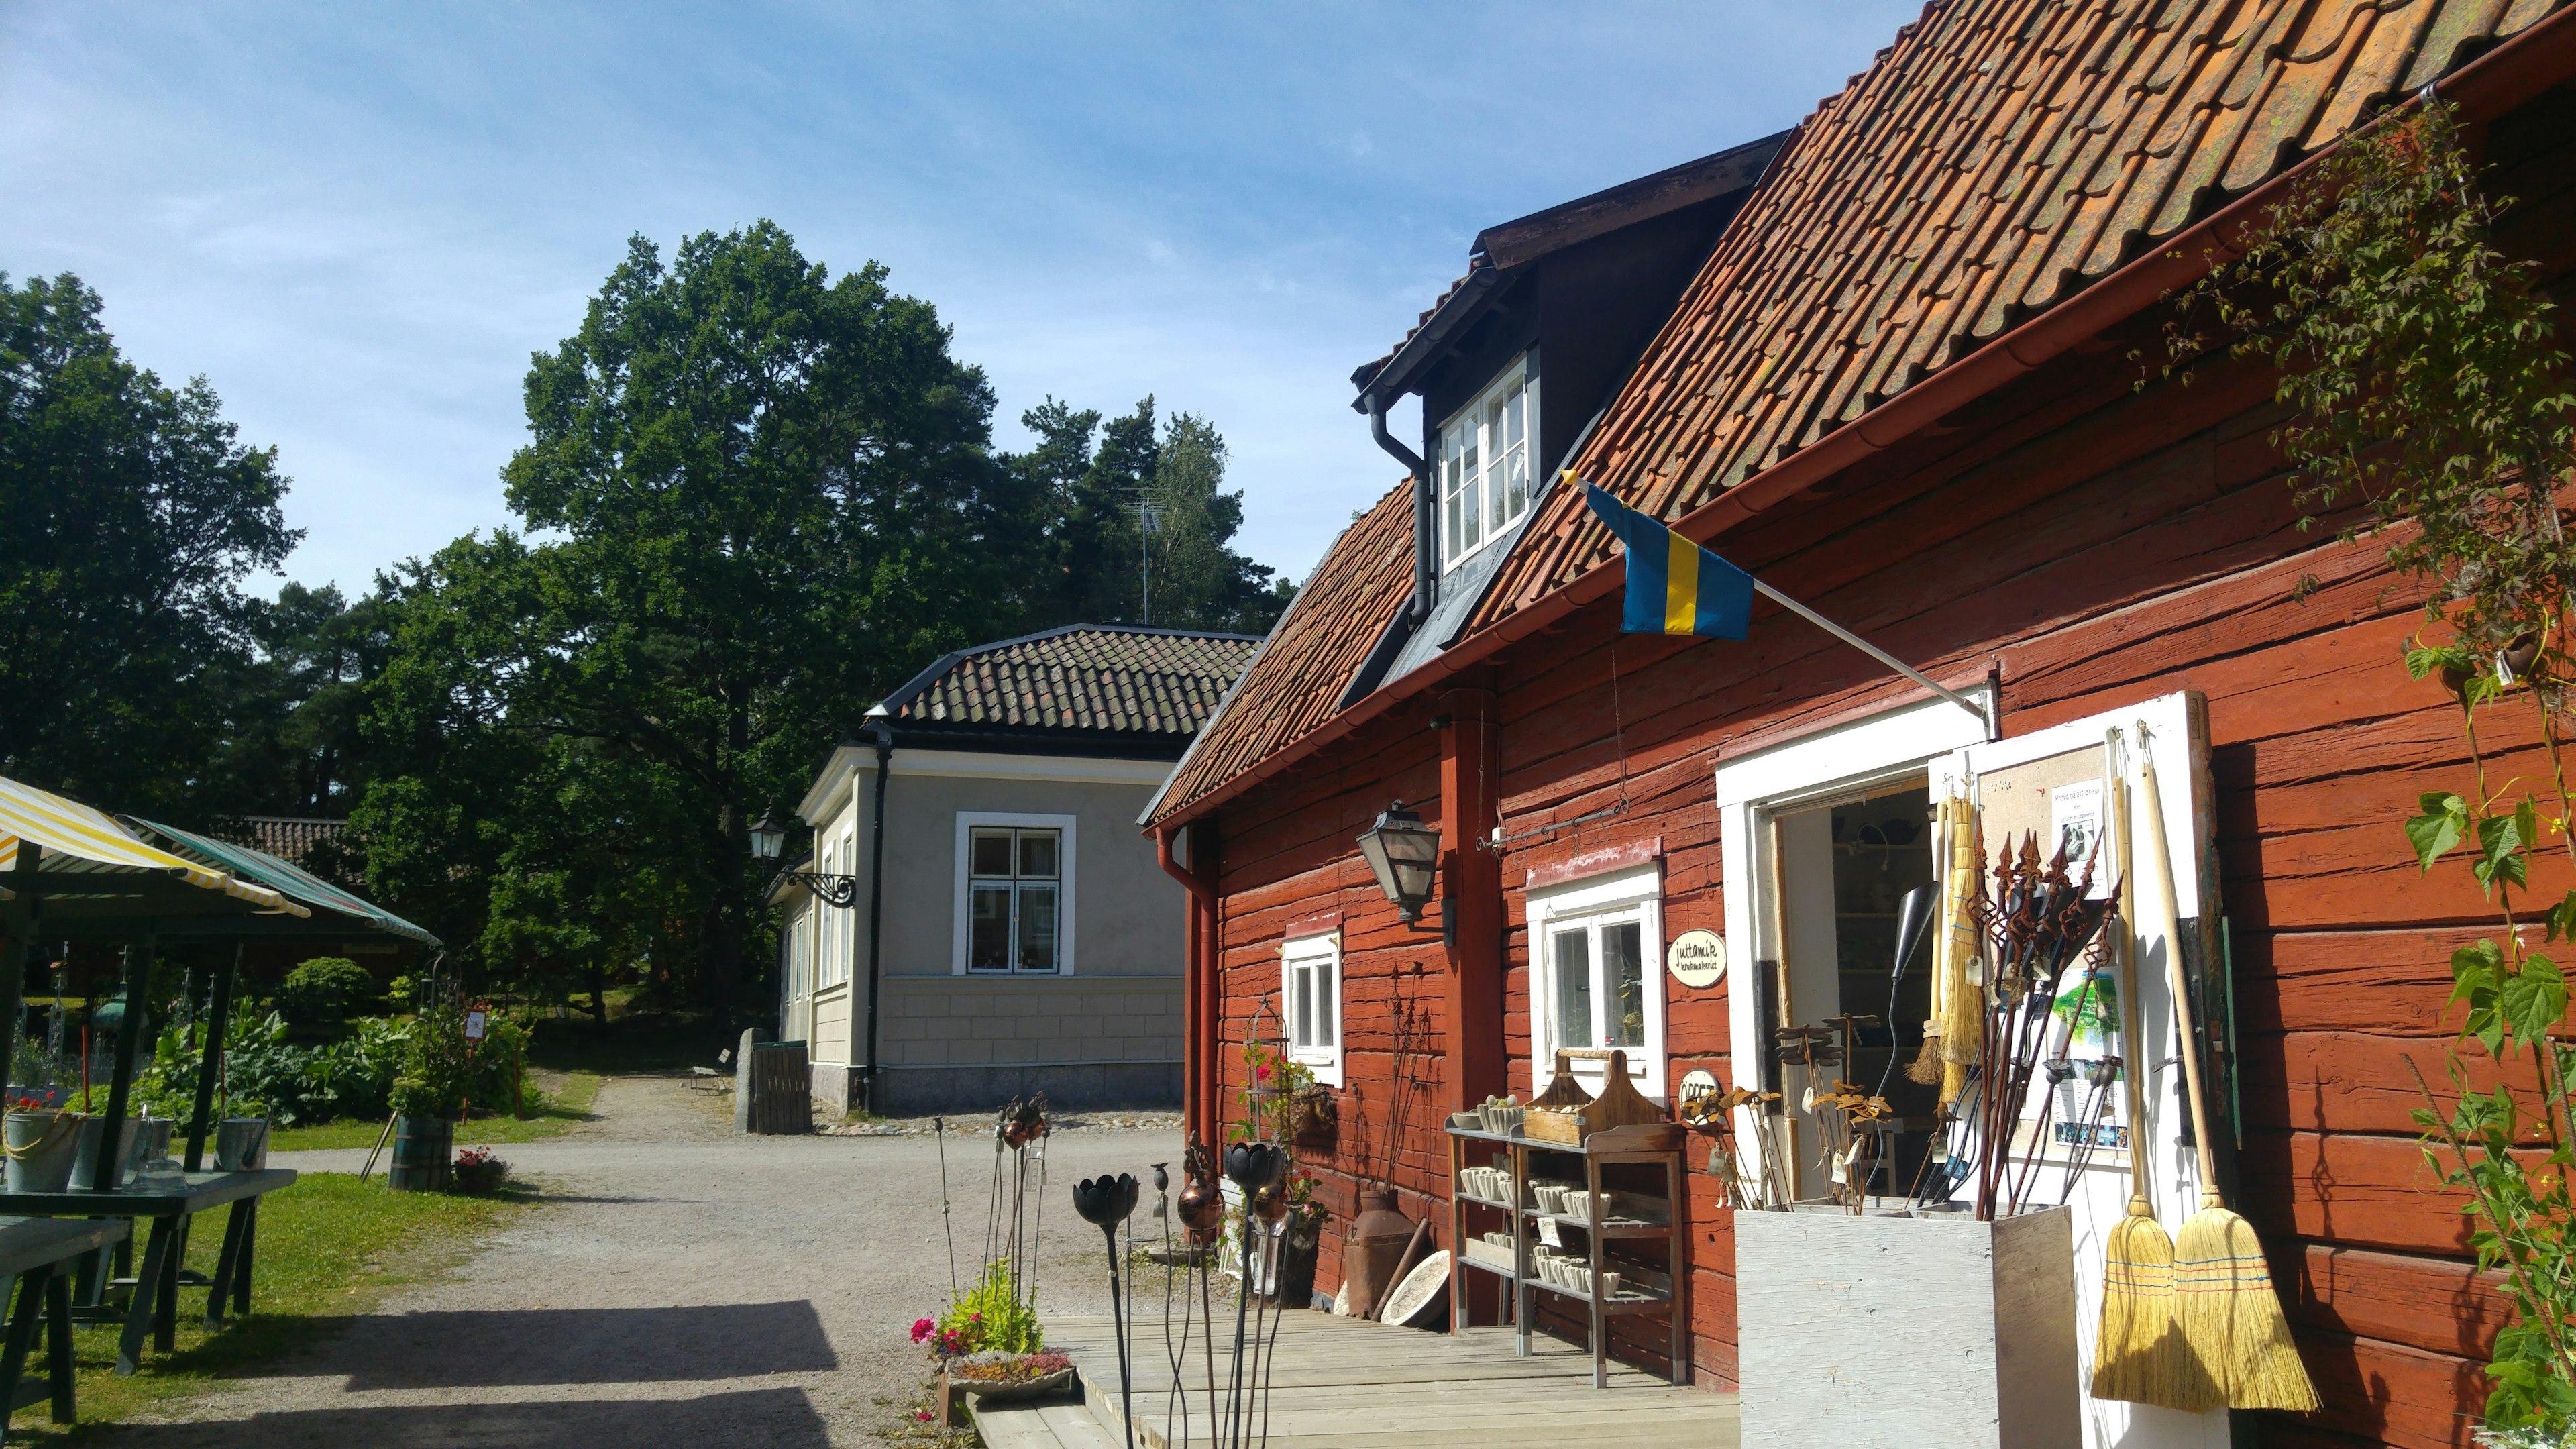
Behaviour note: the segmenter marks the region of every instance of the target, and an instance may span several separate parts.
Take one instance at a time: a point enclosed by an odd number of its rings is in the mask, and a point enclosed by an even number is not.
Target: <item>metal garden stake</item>
[[[1115,1178],[1103,1177],[1081,1180],[1074,1188],[1074,1203],[1081,1218],[1102,1228],[1108,1262],[1113,1328],[1120,1368],[1122,1421],[1130,1449],[1135,1441],[1132,1413],[1131,1367],[1125,1314],[1121,1312],[1117,1228],[1134,1212],[1140,1189],[1133,1175],[1122,1173]]]

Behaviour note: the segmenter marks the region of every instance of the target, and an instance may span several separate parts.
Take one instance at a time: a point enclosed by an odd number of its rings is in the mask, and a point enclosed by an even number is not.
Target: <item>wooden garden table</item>
[[[0,1309],[6,1309],[9,1282],[14,1279],[18,1295],[16,1311],[9,1316],[0,1354],[0,1434],[16,1410],[49,1399],[54,1423],[71,1424],[76,1418],[70,1292],[71,1267],[81,1258],[129,1238],[132,1224],[121,1218],[79,1220],[0,1216]],[[48,1330],[45,1382],[21,1386],[22,1371],[40,1327]]]
[[[117,1191],[0,1192],[0,1213],[51,1219],[152,1219],[152,1230],[134,1281],[115,1366],[115,1373],[128,1376],[138,1369],[147,1330],[161,1353],[173,1351],[181,1250],[190,1221],[200,1212],[229,1205],[224,1241],[212,1279],[205,1323],[209,1329],[220,1327],[229,1297],[233,1312],[247,1314],[251,1307],[257,1207],[261,1196],[294,1183],[296,1171],[276,1168],[251,1171],[188,1173],[168,1190],[154,1191],[131,1185]]]

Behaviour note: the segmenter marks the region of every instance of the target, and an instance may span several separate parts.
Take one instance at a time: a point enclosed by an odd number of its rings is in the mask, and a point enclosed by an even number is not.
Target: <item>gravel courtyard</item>
[[[624,1077],[605,1084],[592,1121],[559,1138],[501,1149],[518,1176],[543,1184],[550,1200],[440,1281],[411,1289],[338,1339],[175,1411],[181,1422],[129,1424],[100,1438],[128,1449],[343,1447],[383,1449],[764,1444],[786,1449],[871,1443],[924,1379],[908,1326],[946,1301],[950,1258],[941,1230],[939,1140],[928,1136],[756,1138],[731,1132],[729,1099],[679,1078]],[[1045,1312],[1107,1311],[1101,1240],[1071,1209],[1072,1182],[1179,1158],[1179,1137],[1168,1131],[1075,1129],[1051,1138],[1038,1288]],[[971,1278],[981,1249],[994,1159],[990,1137],[948,1137],[947,1156],[958,1274]],[[275,1165],[354,1172],[363,1153],[280,1154]]]

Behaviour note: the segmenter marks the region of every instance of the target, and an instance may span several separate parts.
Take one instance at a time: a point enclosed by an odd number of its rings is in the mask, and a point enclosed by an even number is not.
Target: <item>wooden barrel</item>
[[[452,1181],[453,1122],[437,1117],[404,1115],[398,1118],[388,1185],[396,1191],[448,1191]]]

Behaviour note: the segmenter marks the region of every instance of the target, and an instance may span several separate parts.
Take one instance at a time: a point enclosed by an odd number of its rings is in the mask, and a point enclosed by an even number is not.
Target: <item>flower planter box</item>
[[[1840,1211],[1736,1212],[1743,1443],[1773,1449],[2058,1449],[2082,1443],[2071,1213],[2054,1208],[1982,1223],[1963,1212],[1854,1217]]]

